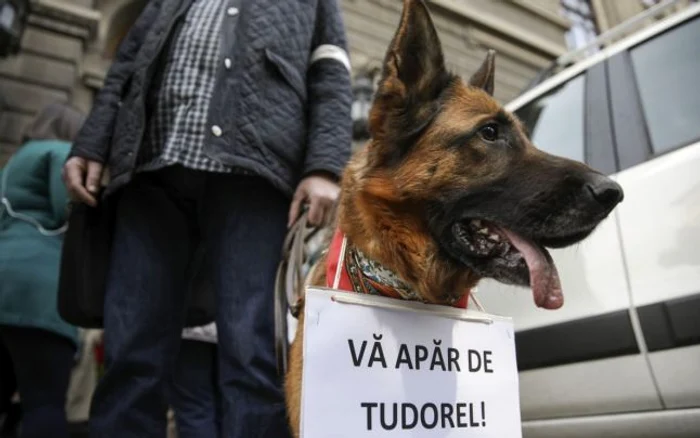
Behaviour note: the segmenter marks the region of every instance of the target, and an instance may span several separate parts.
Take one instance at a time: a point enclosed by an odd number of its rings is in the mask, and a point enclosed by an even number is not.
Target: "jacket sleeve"
[[[69,156],[77,156],[104,163],[107,158],[120,100],[124,93],[126,84],[135,70],[135,58],[149,30],[157,18],[162,0],[150,0],[121,43],[104,81],[104,85],[97,94],[92,108],[76,138]]]
[[[352,131],[351,110],[352,97],[350,71],[350,62],[348,54],[346,33],[338,0],[318,0],[317,12],[309,70],[307,74],[308,116],[308,132],[305,162],[302,177],[312,173],[323,172],[339,178],[351,152]]]
[[[60,152],[55,150],[50,152],[49,157],[49,174],[48,189],[53,217],[58,224],[64,223],[67,219],[67,208],[69,200],[67,190],[62,178],[62,168],[67,156],[66,152]]]

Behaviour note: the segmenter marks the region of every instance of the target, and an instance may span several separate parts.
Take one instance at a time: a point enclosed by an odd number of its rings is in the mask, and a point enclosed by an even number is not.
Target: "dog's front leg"
[[[304,316],[304,309],[302,304],[298,319],[298,323],[294,340],[290,348],[288,366],[288,370],[285,379],[285,393],[288,417],[291,430],[294,438],[299,438],[300,434],[301,395],[302,387],[303,353],[303,338]]]

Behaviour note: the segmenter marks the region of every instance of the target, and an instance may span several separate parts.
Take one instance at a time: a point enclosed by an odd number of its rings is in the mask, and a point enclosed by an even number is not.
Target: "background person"
[[[26,131],[23,144],[0,172],[0,303],[0,338],[12,361],[23,412],[21,438],[69,438],[65,409],[66,394],[76,353],[77,329],[62,320],[57,311],[58,277],[62,240],[67,218],[68,196],[61,177],[62,168],[70,150],[70,144],[84,119],[82,114],[66,105],[55,103],[43,109]],[[10,373],[2,370],[0,379],[9,379]]]
[[[218,385],[219,377],[218,350],[216,324],[212,323],[204,326],[188,328],[183,331],[181,344],[174,370],[173,376],[168,386],[168,398],[173,410],[177,426],[178,438],[217,437],[221,435],[222,401],[221,392]]]

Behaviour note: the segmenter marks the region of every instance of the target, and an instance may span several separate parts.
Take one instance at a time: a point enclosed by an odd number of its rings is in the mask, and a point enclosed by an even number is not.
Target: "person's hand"
[[[300,213],[303,203],[309,203],[308,223],[313,226],[319,226],[325,223],[329,220],[334,204],[339,197],[340,188],[338,184],[328,177],[317,174],[307,176],[298,185],[291,204],[288,221],[288,227],[292,225],[297,219]]]
[[[97,204],[97,195],[99,191],[103,170],[103,166],[100,162],[92,161],[79,157],[72,157],[66,161],[63,170],[63,180],[67,188],[69,195],[72,200],[82,202],[94,208]]]

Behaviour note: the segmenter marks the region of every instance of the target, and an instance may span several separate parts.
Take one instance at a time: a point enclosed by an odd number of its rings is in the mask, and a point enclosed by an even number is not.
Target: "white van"
[[[642,438],[700,437],[700,4],[696,4],[560,72],[520,96],[508,105],[527,125],[534,143],[543,150],[582,161],[613,176],[624,187],[625,199],[592,236],[576,247],[552,252],[559,268],[565,299],[564,307],[556,311],[538,310],[527,291],[485,280],[479,287],[478,297],[488,312],[515,317],[524,437],[528,438],[627,437]]]

